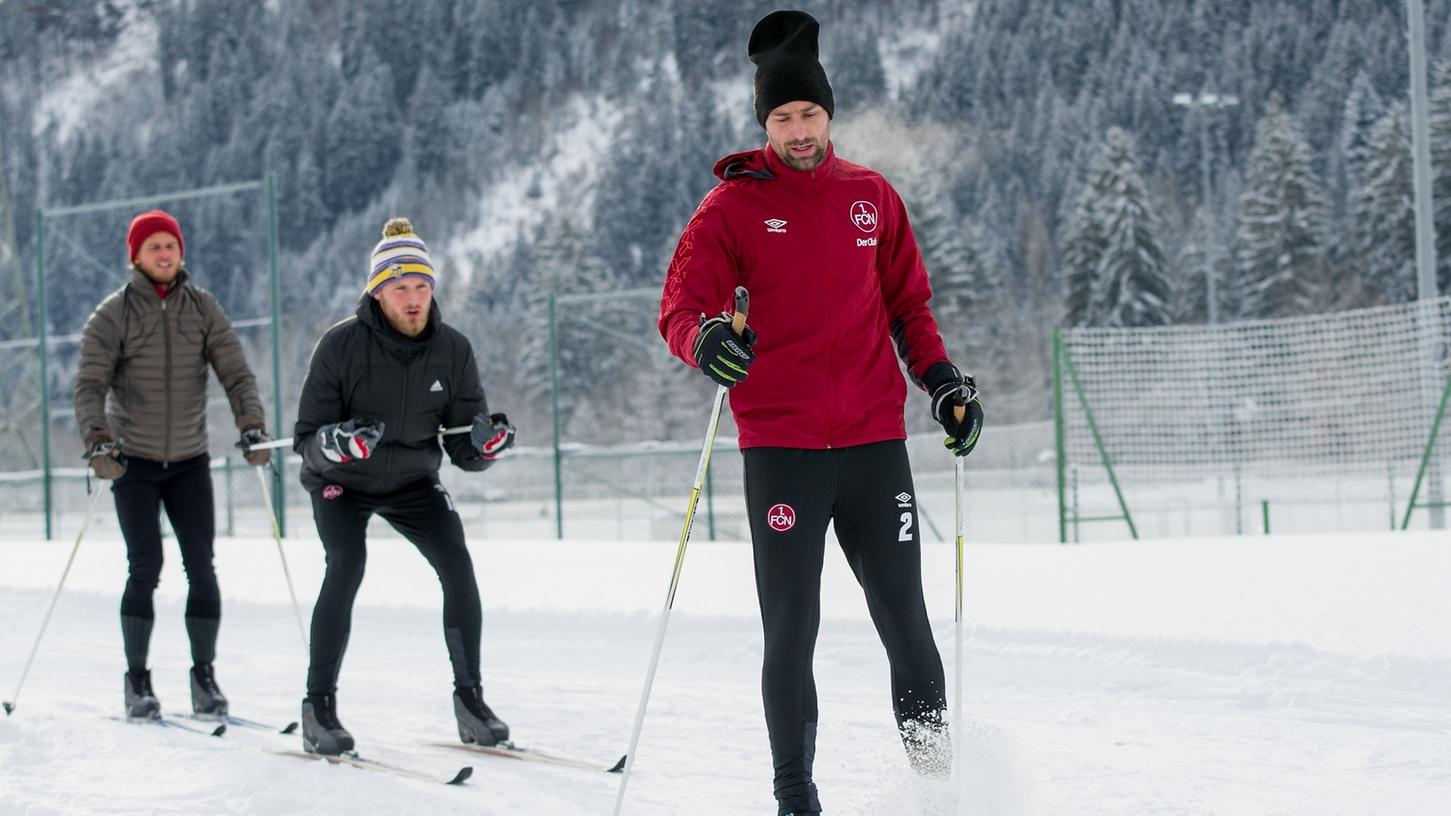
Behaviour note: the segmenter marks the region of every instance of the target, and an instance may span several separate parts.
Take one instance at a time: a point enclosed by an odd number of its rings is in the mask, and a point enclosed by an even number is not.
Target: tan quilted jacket
[[[75,410],[79,431],[87,447],[100,437],[119,441],[125,454],[164,463],[187,459],[208,451],[206,407],[209,368],[214,370],[227,395],[239,430],[265,426],[265,415],[254,377],[231,323],[213,295],[187,283],[187,273],[182,271],[165,301],[144,274],[133,268],[130,282],[103,299],[84,325],[75,391]]]

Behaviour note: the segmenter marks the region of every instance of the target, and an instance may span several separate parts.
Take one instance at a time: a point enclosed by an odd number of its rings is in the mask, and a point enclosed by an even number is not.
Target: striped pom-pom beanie
[[[436,285],[436,275],[426,244],[413,230],[411,223],[405,218],[392,218],[384,226],[382,239],[372,251],[369,277],[364,291],[371,295],[388,282],[408,276],[416,276],[426,278],[431,285]]]

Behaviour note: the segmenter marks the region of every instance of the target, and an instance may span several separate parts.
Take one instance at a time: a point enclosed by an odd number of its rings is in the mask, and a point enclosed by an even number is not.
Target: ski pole
[[[254,469],[257,475],[278,553],[305,653],[310,650],[306,631],[300,611],[284,550],[280,531],[270,495],[265,465],[255,465]]]
[[[61,577],[44,618],[11,700],[3,702],[4,713],[8,716],[14,711],[19,696],[37,653],[47,627],[74,561],[83,537],[94,515],[102,490],[99,486],[91,495],[88,509],[62,573]]]
[[[294,444],[294,437],[288,437],[267,442],[249,445],[247,451],[289,448]],[[471,432],[472,425],[464,425],[444,428],[440,427],[437,436],[447,436]]]
[[[964,575],[964,524],[963,501],[964,465],[963,457],[955,457],[955,572],[954,677],[953,722],[955,726],[957,747],[953,756],[960,756],[962,749],[963,729],[963,615]],[[956,408],[955,413],[959,424],[963,421],[966,408]]]
[[[965,719],[963,712],[963,684],[964,620],[963,607],[965,572],[964,553],[964,507],[963,496],[965,477],[965,465],[963,456],[955,456],[955,612],[954,635],[954,691],[952,724],[953,728],[953,773],[960,777],[960,763],[963,753]],[[960,427],[971,413],[974,420],[969,431],[970,444],[974,446],[981,429],[982,413],[980,404],[974,399],[970,404],[973,410],[967,405],[954,407],[954,416]],[[960,793],[960,783],[953,788]]]
[[[707,430],[686,510],[682,529],[676,552],[673,571],[657,631],[654,645],[639,703],[613,813],[617,816],[621,813],[627,786],[632,770],[647,708],[663,645],[669,618],[682,572],[684,559],[696,509],[716,437],[722,405],[728,389],[722,385],[717,387]],[[735,310],[732,321],[732,328],[739,337],[744,331],[749,301],[747,290],[739,285],[735,290]]]

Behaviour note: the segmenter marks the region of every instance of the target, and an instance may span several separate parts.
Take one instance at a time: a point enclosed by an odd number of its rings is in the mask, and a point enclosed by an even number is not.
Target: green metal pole
[[[1070,356],[1064,353],[1063,360],[1080,405],[1084,411],[1085,418],[1113,488],[1125,520],[1128,525],[1133,539],[1137,540],[1139,536],[1123,495],[1121,488],[1083,390]]]
[[[36,207],[35,216],[37,318],[37,328],[39,364],[39,381],[42,461],[43,475],[43,498],[46,540],[53,540],[53,507],[48,380],[46,316],[47,312],[44,267],[44,210]]]
[[[1389,519],[1389,527],[1393,532],[1396,528],[1395,515],[1396,494],[1395,491],[1395,471],[1393,463],[1387,463],[1388,484],[1389,506],[1390,510]]]
[[[562,461],[558,391],[558,350],[556,308],[556,294],[551,292],[548,299],[549,325],[551,401],[556,515],[556,538],[563,539],[562,496]]]
[[[81,205],[51,208],[46,211],[52,216],[65,216],[121,209],[140,209],[154,204],[190,200],[221,194],[261,189],[263,185],[259,180],[206,187],[127,199],[113,199]]]
[[[1416,504],[1420,488],[1431,460],[1441,424],[1445,414],[1449,398],[1451,398],[1451,378],[1448,378],[1447,383],[1442,395],[1431,429],[1426,447],[1414,482],[1406,512],[1401,525],[1402,530],[1407,529],[1411,516]]]
[[[1244,531],[1243,473],[1241,464],[1236,463],[1234,470],[1235,482],[1236,535],[1243,535]]]
[[[1072,524],[1073,535],[1072,539],[1074,543],[1081,543],[1081,510],[1079,502],[1079,469],[1075,467],[1071,470],[1070,486],[1071,506],[1073,519]]]
[[[1270,534],[1270,517],[1269,500],[1262,500],[1262,518],[1263,532],[1266,536]]]
[[[270,331],[272,352],[274,419],[274,436],[281,436],[283,419],[282,406],[282,396],[283,388],[280,358],[280,289],[278,259],[278,230],[275,176],[269,173],[265,180],[267,212],[267,231],[271,308],[271,326]],[[286,537],[284,475],[285,465],[273,469],[273,494],[276,498],[273,504],[279,537]],[[285,451],[278,450],[278,461],[280,465],[284,461]]]
[[[1056,475],[1060,544],[1068,543],[1067,523],[1066,486],[1065,482],[1066,454],[1064,412],[1062,386],[1062,363],[1063,349],[1060,329],[1055,328],[1053,335],[1053,395],[1056,461]]]

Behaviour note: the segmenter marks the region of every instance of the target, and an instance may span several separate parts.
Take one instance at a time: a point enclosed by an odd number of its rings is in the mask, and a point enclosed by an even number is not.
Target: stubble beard
[[[134,266],[152,283],[156,285],[169,286],[176,280],[179,275],[181,268],[181,263],[175,263],[168,269],[170,276],[163,280],[159,277],[154,268],[149,268],[145,265],[139,262],[134,262]]]
[[[385,309],[385,315],[393,329],[403,336],[411,338],[419,336],[427,324],[428,314],[426,310],[417,317],[410,319],[408,315],[401,310],[395,314]]]
[[[809,156],[797,158],[789,152],[792,145],[802,145],[801,141],[791,143],[784,143],[778,151],[778,155],[787,166],[797,171],[808,172],[819,166],[824,159],[826,151],[825,143],[811,142],[816,149]]]

